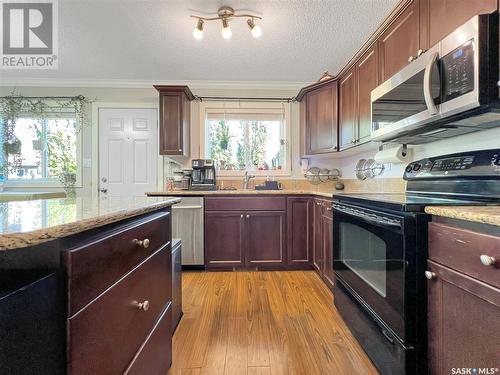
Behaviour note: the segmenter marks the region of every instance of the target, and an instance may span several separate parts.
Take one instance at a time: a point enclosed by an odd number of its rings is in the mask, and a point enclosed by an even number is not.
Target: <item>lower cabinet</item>
[[[232,268],[252,268],[283,267],[286,263],[286,211],[206,211],[205,216],[205,265],[207,269]]]
[[[246,265],[250,268],[259,268],[269,266],[283,267],[286,263],[286,212],[282,211],[258,211],[254,212],[249,212],[245,214],[245,223]]]
[[[313,209],[314,213],[313,218],[313,249],[312,264],[317,273],[329,288],[333,290],[334,279],[333,260],[333,214],[331,200],[314,199],[313,204]]]
[[[500,330],[500,236],[500,227],[488,228],[487,233],[473,231],[465,228],[452,226],[447,223],[431,222],[429,226],[429,258],[426,276],[428,280],[428,323],[429,373],[433,375],[453,373],[453,369],[478,369],[476,373],[492,374],[499,365],[500,342],[498,334]]]
[[[244,243],[243,239],[244,233],[244,211],[219,211],[205,212],[205,213],[205,266],[208,268],[221,268],[244,267],[245,263]]]
[[[291,268],[302,268],[310,265],[312,256],[312,226],[313,210],[312,199],[308,197],[288,197],[287,202],[287,225],[288,229],[287,238],[287,250],[288,266]]]

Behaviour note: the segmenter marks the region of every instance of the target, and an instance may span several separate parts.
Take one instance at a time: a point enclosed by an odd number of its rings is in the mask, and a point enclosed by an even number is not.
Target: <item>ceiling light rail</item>
[[[208,21],[221,21],[222,25],[221,33],[224,39],[230,39],[232,36],[232,31],[229,24],[229,20],[236,18],[247,18],[247,24],[254,38],[259,38],[262,34],[262,28],[254,23],[256,19],[261,20],[261,16],[250,14],[236,14],[234,8],[227,6],[221,6],[217,12],[217,16],[212,17],[208,17],[193,15],[189,16],[198,20],[195,28],[193,31],[193,37],[198,40],[203,39],[203,33],[204,23]]]

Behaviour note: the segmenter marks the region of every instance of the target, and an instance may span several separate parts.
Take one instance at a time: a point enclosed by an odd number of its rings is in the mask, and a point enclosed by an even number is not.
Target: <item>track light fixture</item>
[[[255,19],[263,19],[259,16],[248,14],[235,14],[234,9],[228,6],[223,6],[218,9],[217,16],[211,17],[205,17],[193,15],[189,16],[198,20],[195,28],[193,31],[193,37],[198,40],[201,40],[203,37],[203,26],[205,21],[209,21],[220,20],[222,23],[222,28],[221,33],[224,39],[229,40],[232,36],[232,31],[229,24],[229,20],[233,18],[247,18],[247,23],[250,29],[251,33],[254,38],[259,38],[262,34],[262,30],[260,26],[255,24]]]

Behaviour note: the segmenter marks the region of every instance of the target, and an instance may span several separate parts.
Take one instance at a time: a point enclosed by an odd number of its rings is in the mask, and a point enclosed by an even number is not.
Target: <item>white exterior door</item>
[[[158,151],[157,138],[158,130],[156,109],[123,109],[99,109],[99,187],[100,195],[115,196],[143,196],[145,192],[157,190],[157,171]]]

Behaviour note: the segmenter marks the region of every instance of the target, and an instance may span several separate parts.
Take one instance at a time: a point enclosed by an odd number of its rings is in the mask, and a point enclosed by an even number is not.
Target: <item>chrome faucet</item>
[[[251,178],[255,178],[255,175],[252,175],[248,174],[248,171],[245,171],[245,173],[243,181],[243,189],[248,189],[248,185],[249,181]]]

